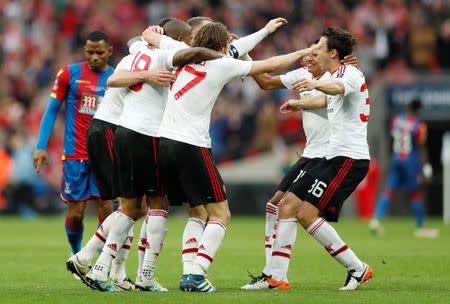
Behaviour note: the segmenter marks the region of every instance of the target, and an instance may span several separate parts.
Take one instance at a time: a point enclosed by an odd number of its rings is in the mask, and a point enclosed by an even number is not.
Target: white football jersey
[[[183,142],[197,146],[211,148],[211,139],[209,134],[210,120],[211,112],[217,97],[225,85],[232,80],[242,78],[248,75],[253,63],[229,58],[221,58],[215,60],[202,62],[197,64],[191,64],[178,68],[177,72],[177,79],[171,87],[166,107],[159,131],[159,136]]]
[[[330,134],[329,125],[327,118],[327,108],[322,109],[308,110],[302,110],[302,123],[306,138],[306,144],[302,156],[308,158],[321,158],[326,156],[328,152]],[[302,78],[312,79],[313,77],[311,73],[305,68],[300,68],[279,76],[285,88],[292,89],[294,82]],[[308,98],[319,94],[323,94],[322,92],[315,90],[300,93],[300,98]],[[330,72],[327,72],[318,79],[320,80],[326,80],[331,78]]]
[[[338,79],[342,81],[346,90],[343,95],[328,96],[328,119],[331,127],[330,140],[330,149],[327,157],[328,159],[339,156],[343,156],[355,159],[370,159],[369,150],[367,140],[367,124],[369,116],[370,106],[369,96],[365,78],[361,71],[355,67],[350,65],[344,65],[332,74],[332,78]]]
[[[150,136],[157,136],[158,129],[162,118],[167,98],[168,88],[163,86],[153,85],[146,83],[141,83],[130,87],[130,91],[125,97],[123,111],[120,117],[120,125],[139,133]],[[158,68],[172,69],[173,57],[177,50],[164,51],[147,46],[142,46],[134,56],[132,62],[132,67],[131,71],[135,71],[152,70]]]
[[[106,91],[103,98],[101,100],[94,116],[95,119],[97,119],[108,122],[115,125],[119,124],[119,119],[123,109],[123,100],[125,96],[129,91],[129,88],[109,87]],[[122,58],[116,67],[114,72],[121,70],[125,70],[130,71],[132,62],[133,56],[139,48],[147,44],[141,41],[137,41],[131,45],[129,50],[130,54]]]

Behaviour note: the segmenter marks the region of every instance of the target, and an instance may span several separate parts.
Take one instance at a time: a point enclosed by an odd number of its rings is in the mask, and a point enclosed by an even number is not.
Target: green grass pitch
[[[247,270],[257,274],[262,268],[264,261],[263,237],[264,221],[262,217],[233,217],[224,241],[210,271],[209,277],[219,290],[216,294],[183,293],[177,289],[181,271],[180,252],[181,236],[185,221],[183,216],[169,218],[169,231],[159,262],[157,275],[163,285],[170,289],[164,294],[137,292],[107,294],[90,290],[72,277],[65,269],[65,262],[69,255],[68,245],[65,239],[63,217],[40,218],[32,221],[25,221],[12,217],[0,217],[0,303],[185,303],[301,303],[397,303],[419,304],[450,303],[450,226],[444,226],[440,220],[429,220],[427,225],[441,229],[440,237],[436,239],[417,239],[412,236],[413,219],[390,219],[385,222],[385,236],[377,238],[370,236],[365,222],[345,219],[335,226],[349,246],[374,269],[374,278],[355,292],[344,293],[336,291],[345,281],[346,271],[327,254],[325,250],[300,228],[290,267],[289,278],[293,288],[288,291],[242,291],[238,288],[248,281]],[[127,266],[128,274],[134,281],[137,259],[135,242]],[[93,218],[88,218],[85,227],[85,242],[97,225]],[[139,231],[140,221],[135,228],[135,236]]]

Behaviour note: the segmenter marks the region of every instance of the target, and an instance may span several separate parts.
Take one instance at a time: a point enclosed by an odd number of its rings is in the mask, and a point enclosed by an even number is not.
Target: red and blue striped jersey
[[[76,160],[88,159],[86,144],[86,139],[88,127],[103,96],[107,88],[107,80],[114,70],[112,67],[108,66],[106,70],[101,72],[97,72],[90,69],[87,61],[83,61],[85,62],[72,64],[64,67],[57,73],[56,80],[51,93],[51,97],[61,102],[65,102],[65,124],[64,149],[62,159],[78,159]]]
[[[401,114],[394,117],[391,126],[391,134],[393,137],[393,150],[395,159],[403,161],[419,157],[419,153],[418,148],[420,144],[424,144],[426,140],[427,132],[426,124],[420,121],[416,116],[405,114]]]

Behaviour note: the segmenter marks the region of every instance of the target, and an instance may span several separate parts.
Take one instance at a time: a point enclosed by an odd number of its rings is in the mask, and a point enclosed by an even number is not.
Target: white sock
[[[208,221],[199,244],[198,251],[197,255],[193,263],[192,272],[194,274],[200,274],[204,275],[207,271],[213,261],[215,255],[217,251],[220,246],[225,234],[226,230],[225,224],[219,221]]]
[[[148,216],[146,216],[142,224],[140,232],[140,236],[138,246],[138,262],[137,277],[142,271],[142,266],[144,258],[145,253],[145,249],[147,245],[147,232]]]
[[[147,245],[143,261],[142,269],[142,273],[146,279],[153,279],[156,267],[156,262],[161,250],[167,231],[167,211],[159,209],[151,209],[149,213],[148,219],[147,230]]]
[[[359,259],[353,252],[342,240],[339,236],[335,229],[327,222],[322,218],[318,218],[306,231],[313,236],[319,243],[323,245],[330,255],[347,268],[347,270],[355,269],[356,270],[361,270],[363,267],[363,263]]]
[[[182,254],[183,274],[188,274],[192,273],[192,264],[194,260],[197,255],[199,242],[205,229],[206,223],[198,218],[189,218],[187,222],[183,233],[182,240]]]
[[[133,226],[130,230],[128,234],[127,238],[124,244],[118,253],[115,259],[113,259],[111,266],[111,272],[110,276],[113,281],[118,282],[124,281],[127,277],[125,268],[127,259],[128,258],[132,242],[133,242],[134,236]]]
[[[266,205],[265,240],[265,249],[266,263],[264,268],[262,272],[265,274],[269,274],[271,271],[271,260],[273,248],[274,239],[276,238],[276,233],[277,225],[276,223],[278,215],[278,207],[268,202]]]
[[[119,250],[123,245],[127,238],[128,233],[134,224],[134,220],[120,212],[119,212],[111,223],[110,230],[109,234],[102,251],[95,265],[92,269],[92,271],[95,277],[100,280],[107,280],[110,267],[112,259],[116,257]]]
[[[103,222],[92,237],[80,251],[76,254],[81,263],[86,265],[90,265],[94,256],[98,250],[102,248],[108,236],[111,224],[118,212],[116,211],[108,216]]]
[[[294,218],[290,218],[286,219],[278,220],[277,237],[274,242],[273,247],[271,262],[271,274],[273,279],[279,281],[287,281],[287,275],[290,261],[291,257],[291,252],[295,242],[297,234],[297,220]]]

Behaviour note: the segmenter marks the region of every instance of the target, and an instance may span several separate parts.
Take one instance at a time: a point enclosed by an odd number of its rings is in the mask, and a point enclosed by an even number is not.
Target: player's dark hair
[[[212,49],[218,51],[220,51],[227,47],[229,39],[228,31],[226,27],[221,23],[217,22],[213,22],[206,25],[200,28],[196,33],[193,40],[192,47],[203,47]]]
[[[327,49],[330,51],[334,49],[337,51],[338,55],[341,60],[346,56],[352,54],[356,45],[356,41],[353,37],[350,32],[344,29],[340,28],[329,27],[322,32],[322,36],[327,38]]]
[[[408,104],[408,108],[411,112],[416,113],[422,108],[422,103],[420,99],[419,98],[415,98]]]
[[[86,38],[86,41],[98,42],[103,40],[107,44],[109,45],[111,43],[110,40],[109,36],[104,32],[100,31],[93,31],[88,34]]]
[[[163,27],[164,27],[164,25],[170,21],[175,20],[177,20],[177,18],[173,17],[165,17],[167,18],[163,18],[158,22],[158,26]]]
[[[190,36],[192,32],[190,27],[189,24],[183,21],[178,19],[173,19],[175,20],[170,20],[163,26],[164,32],[164,34],[176,40],[179,38],[177,37],[183,37]]]
[[[202,26],[205,21],[208,21],[213,22],[213,20],[211,18],[203,16],[195,16],[197,17],[193,17],[187,20],[187,23],[191,26],[192,30],[192,31],[196,31]]]

